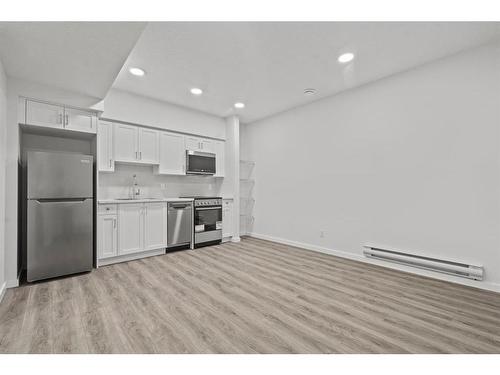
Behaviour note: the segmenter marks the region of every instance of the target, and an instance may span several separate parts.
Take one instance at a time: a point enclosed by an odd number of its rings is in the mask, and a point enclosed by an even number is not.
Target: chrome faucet
[[[136,174],[134,174],[133,177],[132,195],[132,199],[138,199],[140,195],[140,189],[138,185],[137,180]]]

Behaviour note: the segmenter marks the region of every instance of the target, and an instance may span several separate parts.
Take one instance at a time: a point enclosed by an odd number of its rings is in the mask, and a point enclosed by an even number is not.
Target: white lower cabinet
[[[112,215],[98,215],[98,233],[97,237],[98,257],[99,259],[103,259],[113,257],[118,255],[117,238],[117,218],[116,214]]]
[[[111,205],[100,205],[99,210],[97,234],[98,258],[98,264],[107,264],[132,259],[142,257],[140,253],[151,254],[151,251],[164,249],[167,245],[167,202],[149,202],[147,203],[124,203],[109,207]]]
[[[144,221],[145,234],[144,241],[144,250],[153,250],[162,247],[166,247],[167,243],[167,237],[166,239],[167,231],[166,232],[167,224],[167,210],[166,203],[146,203],[144,209],[145,210]]]
[[[234,219],[233,200],[231,199],[223,199],[222,214],[222,238],[229,238],[233,236]]]
[[[144,247],[144,203],[136,204],[129,203],[125,204],[120,204],[118,208],[118,245],[119,255],[124,255],[143,251]]]

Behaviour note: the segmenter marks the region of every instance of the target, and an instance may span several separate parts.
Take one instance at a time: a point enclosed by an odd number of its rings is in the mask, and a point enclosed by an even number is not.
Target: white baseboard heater
[[[364,245],[364,254],[366,257],[393,262],[405,265],[434,271],[467,278],[477,280],[483,280],[484,270],[482,266],[473,265],[452,261],[433,258],[392,250],[385,249],[372,245]]]

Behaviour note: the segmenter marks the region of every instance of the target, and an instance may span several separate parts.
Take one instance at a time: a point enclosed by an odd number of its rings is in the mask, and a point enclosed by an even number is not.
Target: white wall
[[[5,245],[4,241],[5,229],[5,204],[6,200],[5,191],[5,184],[6,148],[6,137],[7,105],[7,80],[2,62],[0,59],[0,302],[6,287],[5,268]]]
[[[192,110],[165,102],[141,96],[117,89],[112,89],[105,98],[104,103],[104,118],[171,130],[217,138],[225,139],[225,123],[224,119],[219,117]]]
[[[111,173],[103,172],[99,173],[99,182],[98,199],[122,198],[126,198],[130,196],[134,173],[137,177],[137,181],[141,191],[141,196],[159,198],[177,197],[187,195],[194,195],[219,196],[221,192],[222,179],[208,176],[176,176],[154,175],[152,166],[131,165],[115,163],[115,172]]]
[[[6,173],[5,177],[6,181],[5,188],[6,199],[5,210],[5,275],[8,287],[17,286],[18,252],[18,164],[20,152],[20,145],[18,119],[18,100],[19,96],[24,96],[43,99],[50,101],[81,107],[89,107],[100,108],[101,99],[88,96],[40,84],[11,77],[7,77],[7,117],[6,140]]]
[[[500,290],[500,45],[489,45],[444,59],[245,126],[242,136],[242,158],[255,160],[255,233],[305,244],[319,249],[343,251],[346,256],[361,257],[363,244],[370,242],[449,259],[463,260],[484,265],[486,273],[485,282],[469,282],[464,279],[437,275],[456,281]]]

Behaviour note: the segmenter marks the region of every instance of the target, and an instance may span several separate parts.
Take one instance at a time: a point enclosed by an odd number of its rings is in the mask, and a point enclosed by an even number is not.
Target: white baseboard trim
[[[1,303],[5,294],[7,287],[7,282],[5,282],[1,285],[0,290],[0,303]]]
[[[379,260],[367,258],[361,254],[357,254],[348,252],[331,249],[319,246],[285,239],[268,235],[256,233],[248,233],[248,236],[292,246],[336,256],[365,263],[372,264],[401,271],[459,284],[496,292],[500,292],[500,284],[490,282],[467,279],[435,272],[394,263],[386,262]]]
[[[18,279],[10,280],[6,280],[6,288],[11,288],[18,287],[20,285],[19,281],[19,277]]]
[[[238,236],[235,236],[231,237],[231,242],[235,242],[236,243],[241,241],[241,238]]]
[[[161,255],[165,254],[165,248],[150,251],[120,256],[109,258],[101,259],[97,261],[98,267],[118,263],[130,261],[153,256]]]

